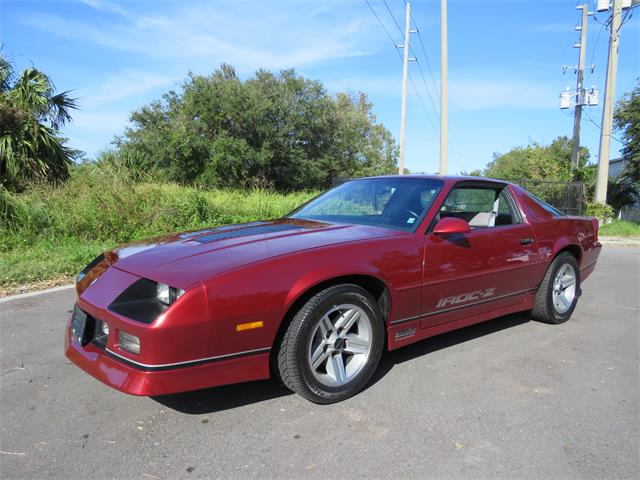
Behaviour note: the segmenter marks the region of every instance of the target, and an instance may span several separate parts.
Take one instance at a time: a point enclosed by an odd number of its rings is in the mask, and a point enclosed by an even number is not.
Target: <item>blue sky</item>
[[[259,68],[295,68],[300,74],[322,80],[330,91],[363,91],[369,95],[379,121],[399,137],[402,66],[394,47],[363,0],[321,1],[192,1],[22,0],[0,0],[0,39],[4,53],[21,69],[31,64],[50,74],[59,90],[72,90],[82,108],[64,132],[71,146],[86,151],[89,157],[108,147],[114,136],[123,133],[130,112],[178,87],[188,71],[208,74],[223,62],[233,64],[244,78]],[[516,0],[488,1],[449,0],[450,173],[480,168],[490,161],[494,152],[503,152],[531,141],[547,143],[559,135],[572,133],[572,113],[558,109],[558,95],[567,86],[576,87],[572,68],[563,76],[560,66],[577,64],[577,49],[571,48],[578,35],[573,29],[580,19],[575,0],[535,1]],[[406,166],[413,171],[434,172],[438,169],[439,142],[437,113],[439,80],[439,0],[415,0],[411,10],[422,37],[428,62],[415,34],[410,38],[426,79],[426,87],[415,62],[409,67],[422,103],[410,83],[409,88]],[[640,7],[622,28],[616,98],[632,89],[640,72]],[[587,75],[586,84],[603,90],[607,55],[608,33],[597,21],[605,22],[605,13],[589,18],[587,63],[596,65],[595,73]],[[590,120],[601,123],[601,107],[592,107],[583,115],[582,140],[597,160],[599,130]],[[382,0],[369,1],[397,43],[402,39]],[[395,18],[403,25],[404,0],[386,0]],[[614,141],[612,156],[621,145]]]

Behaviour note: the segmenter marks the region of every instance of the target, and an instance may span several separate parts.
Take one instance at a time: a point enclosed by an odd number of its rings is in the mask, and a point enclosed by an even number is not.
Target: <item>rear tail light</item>
[[[597,241],[598,241],[598,234],[599,226],[599,222],[597,218],[594,218],[590,221],[592,221],[594,233],[594,240]]]

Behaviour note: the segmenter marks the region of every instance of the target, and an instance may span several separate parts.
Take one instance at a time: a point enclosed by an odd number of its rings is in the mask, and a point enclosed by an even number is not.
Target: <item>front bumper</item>
[[[103,383],[122,392],[134,395],[152,396],[176,393],[235,383],[269,378],[269,351],[233,358],[216,359],[207,363],[185,367],[170,368],[157,371],[149,371],[130,365],[91,343],[83,347],[73,337],[69,323],[65,333],[65,356],[87,373]]]

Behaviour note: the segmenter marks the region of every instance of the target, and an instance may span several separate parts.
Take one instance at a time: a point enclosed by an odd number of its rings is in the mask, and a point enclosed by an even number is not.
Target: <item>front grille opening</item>
[[[76,304],[72,316],[71,327],[73,335],[83,347],[90,343],[101,348],[106,348],[109,334],[109,325],[89,315]]]

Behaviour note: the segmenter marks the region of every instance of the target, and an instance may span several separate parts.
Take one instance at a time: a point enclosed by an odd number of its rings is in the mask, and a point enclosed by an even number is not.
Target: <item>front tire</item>
[[[580,272],[578,263],[575,257],[569,252],[563,252],[552,261],[538,289],[535,300],[535,305],[531,313],[534,319],[548,323],[557,324],[566,322],[571,316],[576,306],[580,291]]]
[[[341,401],[359,392],[371,378],[380,360],[384,343],[384,322],[377,304],[367,291],[355,284],[343,284],[327,288],[310,298],[296,314],[284,335],[278,354],[278,370],[283,383],[289,388],[314,403],[327,404]]]

